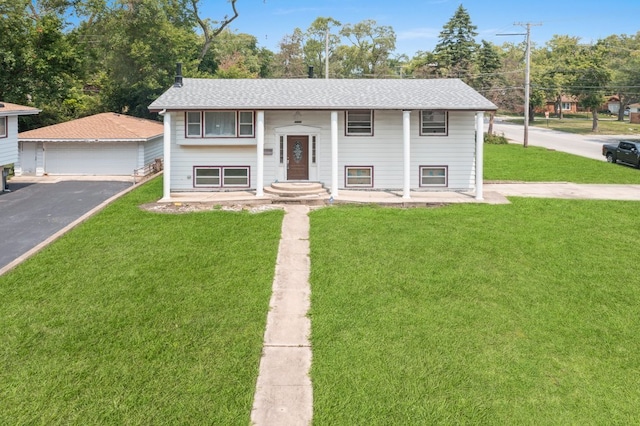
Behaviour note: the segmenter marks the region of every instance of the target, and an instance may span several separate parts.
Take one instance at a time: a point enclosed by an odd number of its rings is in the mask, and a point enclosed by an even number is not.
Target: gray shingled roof
[[[484,111],[497,109],[497,107],[459,79],[248,79],[198,79],[184,78],[182,87],[171,87],[148,107],[151,111],[199,109],[259,109],[266,110],[289,109],[327,110],[360,109],[434,109]]]

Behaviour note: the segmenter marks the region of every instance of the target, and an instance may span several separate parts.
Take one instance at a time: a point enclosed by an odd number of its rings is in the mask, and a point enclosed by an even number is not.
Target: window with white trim
[[[0,117],[0,138],[4,138],[8,136],[7,125],[7,117]]]
[[[249,167],[223,167],[223,187],[249,187]]]
[[[186,137],[203,137],[207,138],[212,137],[254,137],[255,133],[254,116],[254,111],[188,111],[186,114]]]
[[[562,110],[571,110],[571,103],[567,102],[562,102]]]
[[[346,111],[346,135],[355,136],[373,136],[373,110],[352,110],[350,111]]]
[[[234,137],[236,134],[236,113],[232,111],[204,111],[204,137]]]
[[[218,167],[194,167],[194,187],[221,187],[220,175],[221,169]]]
[[[316,136],[312,136],[312,141],[311,156],[311,160],[312,164],[316,164],[316,151],[317,147],[316,140]]]
[[[202,137],[201,113],[199,111],[195,112],[191,111],[186,113],[186,117],[187,135],[189,137]]]
[[[444,187],[448,186],[448,166],[420,166],[420,187]]]
[[[421,110],[421,123],[420,134],[428,136],[433,135],[447,135],[448,131],[448,111],[432,110]]]
[[[241,166],[243,167],[211,166],[194,166],[194,187],[249,187],[249,167]]]
[[[345,187],[373,187],[373,166],[345,166]]]
[[[239,137],[250,137],[254,136],[254,115],[252,111],[239,111]]]

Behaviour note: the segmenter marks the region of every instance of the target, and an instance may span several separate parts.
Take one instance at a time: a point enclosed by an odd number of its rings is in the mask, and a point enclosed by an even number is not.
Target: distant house
[[[149,166],[163,157],[163,123],[115,113],[102,113],[25,132],[19,133],[19,160],[15,168],[16,175],[141,175],[149,171]]]
[[[321,182],[337,198],[341,189],[401,190],[405,198],[410,198],[410,191],[476,191],[477,198],[482,196],[483,113],[497,107],[459,79],[343,79],[191,79],[178,76],[175,84],[151,104],[149,109],[164,115],[165,149],[164,199],[170,199],[172,192],[250,190],[262,197],[264,186],[276,182]]]
[[[607,110],[612,114],[617,114],[620,110],[620,100],[618,96],[614,95],[607,98],[607,101],[603,109]]]
[[[40,110],[30,107],[4,102],[0,102],[0,173],[1,171],[0,192],[7,189],[7,181],[9,166],[17,162],[19,157],[18,148],[18,116],[25,115],[31,115],[38,114]]]
[[[630,123],[635,124],[640,124],[640,103],[629,104],[629,115]]]
[[[563,113],[576,113],[578,110],[578,101],[576,97],[570,96],[562,95],[560,105]],[[546,103],[543,112],[548,112],[551,114],[559,114],[560,112],[557,108],[557,99],[550,99],[546,101]]]

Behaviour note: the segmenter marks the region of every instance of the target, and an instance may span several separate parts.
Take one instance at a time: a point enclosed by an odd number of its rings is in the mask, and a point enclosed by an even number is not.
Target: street
[[[607,135],[580,135],[556,131],[541,127],[537,127],[529,126],[529,135],[528,144],[532,146],[538,146],[598,160],[607,161],[602,154],[602,145],[606,143],[612,143],[626,138],[625,136]],[[524,134],[524,125],[513,124],[496,117],[494,124],[494,133],[497,135],[503,135],[508,139],[516,143],[523,144]],[[542,126],[544,120],[538,120],[536,124]],[[485,132],[489,124],[485,123]]]

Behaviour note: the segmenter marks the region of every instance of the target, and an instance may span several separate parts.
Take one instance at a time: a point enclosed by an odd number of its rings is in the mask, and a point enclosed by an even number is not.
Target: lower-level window
[[[194,187],[250,187],[249,167],[241,166],[243,167],[211,166],[194,166]]]
[[[448,166],[420,166],[420,186],[423,187],[434,187],[432,186],[444,187],[448,186]]]
[[[345,166],[345,187],[373,187],[373,166]]]

